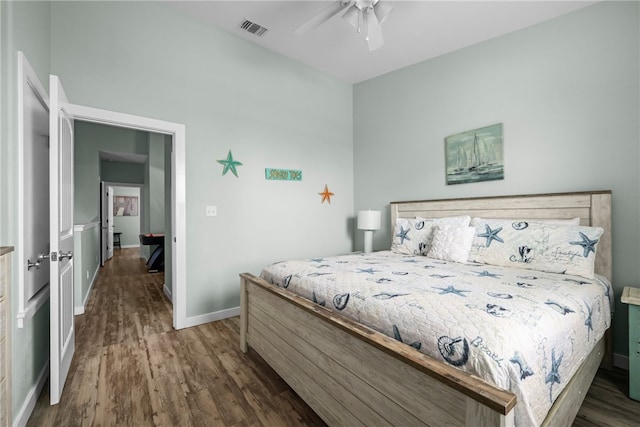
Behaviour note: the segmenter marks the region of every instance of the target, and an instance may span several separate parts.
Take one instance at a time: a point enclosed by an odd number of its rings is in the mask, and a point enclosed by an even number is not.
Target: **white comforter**
[[[585,358],[610,325],[611,292],[609,283],[601,277],[592,280],[581,277],[481,265],[469,265],[435,260],[420,256],[406,256],[385,251],[369,254],[356,254],[334,257],[281,262],[265,267],[260,276],[273,284],[285,288],[410,345],[422,352],[482,378],[517,395],[516,424],[521,426],[540,425],[557,396]]]

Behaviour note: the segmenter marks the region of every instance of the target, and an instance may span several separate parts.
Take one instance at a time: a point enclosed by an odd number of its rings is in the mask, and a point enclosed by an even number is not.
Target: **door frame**
[[[172,137],[171,169],[171,218],[173,235],[171,239],[172,249],[172,285],[173,307],[173,328],[180,329],[187,327],[186,298],[186,178],[185,165],[186,125],[121,113],[73,104],[68,104],[65,109],[74,120],[120,127],[169,135]]]

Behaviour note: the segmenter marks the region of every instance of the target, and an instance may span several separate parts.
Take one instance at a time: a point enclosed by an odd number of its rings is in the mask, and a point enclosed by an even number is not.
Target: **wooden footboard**
[[[252,275],[241,273],[241,350],[246,351],[250,345],[309,405],[327,424],[356,426],[387,425],[437,426],[446,425],[475,426],[514,426],[515,395],[433,359],[397,341],[282,289],[275,287]]]

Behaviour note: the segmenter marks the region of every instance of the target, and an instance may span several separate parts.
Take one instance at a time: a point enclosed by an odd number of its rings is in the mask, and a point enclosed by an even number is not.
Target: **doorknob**
[[[36,263],[30,261],[30,259],[28,259],[27,262],[27,267],[28,271],[30,271],[32,267],[33,268],[39,269],[40,267],[40,262],[39,260],[35,262]]]
[[[72,251],[68,251],[65,255],[65,253],[61,251],[59,253],[59,260],[61,261],[65,258],[71,259],[73,256],[73,255]]]

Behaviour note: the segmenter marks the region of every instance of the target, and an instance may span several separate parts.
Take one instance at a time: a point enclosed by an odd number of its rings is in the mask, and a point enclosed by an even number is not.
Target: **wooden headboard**
[[[595,265],[595,272],[612,281],[611,224],[611,191],[592,191],[583,192],[484,197],[398,202],[391,202],[391,230],[393,231],[397,218],[413,218],[417,216],[425,218],[437,218],[450,216],[467,215],[474,217],[534,220],[539,219],[567,219],[579,217],[581,225],[602,227],[604,231],[597,249]]]

